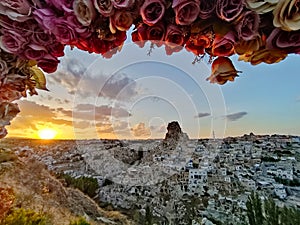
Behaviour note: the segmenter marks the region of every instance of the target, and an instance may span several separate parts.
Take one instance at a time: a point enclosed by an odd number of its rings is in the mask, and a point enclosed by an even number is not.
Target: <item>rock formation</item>
[[[165,136],[165,138],[162,143],[164,148],[168,149],[173,150],[175,149],[178,143],[181,139],[188,139],[188,137],[186,133],[183,133],[179,124],[177,121],[173,121],[169,123],[167,127],[167,132]]]

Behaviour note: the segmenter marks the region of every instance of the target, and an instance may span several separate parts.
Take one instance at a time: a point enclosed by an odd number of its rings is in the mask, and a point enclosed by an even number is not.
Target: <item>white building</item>
[[[283,184],[273,184],[274,188],[275,195],[281,199],[285,199],[287,196],[287,194]]]
[[[196,193],[201,193],[203,190],[203,186],[205,186],[207,182],[207,171],[202,169],[190,169],[189,172],[189,176],[188,189],[191,194]]]

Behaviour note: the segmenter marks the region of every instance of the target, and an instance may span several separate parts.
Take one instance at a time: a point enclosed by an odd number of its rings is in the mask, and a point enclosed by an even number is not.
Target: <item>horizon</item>
[[[122,141],[157,141],[164,140],[164,138],[144,139],[109,139],[105,138],[101,139],[102,138],[97,139],[93,138],[94,139],[56,139],[58,138],[48,139],[35,138],[25,137],[16,137],[10,136],[3,139],[2,140],[5,141],[5,139],[12,139],[27,140],[31,140],[44,142],[59,141],[84,141],[97,140],[101,141],[103,140]],[[282,136],[295,137],[299,137],[300,139],[300,135],[286,134],[272,133],[274,134],[257,134],[252,132],[248,133],[246,133],[242,135],[232,136],[228,136],[221,138],[206,137],[196,138],[189,138],[189,140],[221,140],[229,138],[236,138],[243,137],[247,135],[251,135],[251,133],[253,133],[254,136],[271,136],[269,137],[276,136]]]

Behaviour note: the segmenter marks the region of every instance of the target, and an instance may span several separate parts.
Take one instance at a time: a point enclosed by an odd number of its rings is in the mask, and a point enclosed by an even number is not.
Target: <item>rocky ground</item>
[[[13,153],[2,149],[0,152],[0,189],[1,201],[0,220],[14,208],[23,208],[45,213],[50,219],[52,225],[61,225],[68,224],[73,220],[80,216],[85,217],[92,224],[132,224],[127,218],[127,217],[116,211],[106,211],[102,209],[90,198],[78,190],[64,187],[61,182],[51,175],[50,174],[43,164],[31,158],[19,158]],[[10,193],[11,198],[4,198],[4,193]]]

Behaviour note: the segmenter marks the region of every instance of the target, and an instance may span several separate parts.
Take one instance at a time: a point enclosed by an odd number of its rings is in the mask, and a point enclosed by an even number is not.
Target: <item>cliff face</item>
[[[83,216],[88,218],[92,224],[133,224],[123,215],[116,211],[106,211],[102,209],[90,198],[78,190],[64,187],[61,182],[52,176],[50,174],[40,162],[33,160],[22,161],[15,157],[12,157],[4,162],[0,160],[0,195],[1,202],[0,206],[5,206],[5,211],[0,209],[0,221],[11,210],[15,208],[23,208],[45,213],[50,219],[52,225],[67,225],[78,216]],[[1,196],[6,196],[9,191],[9,197],[3,198]]]

